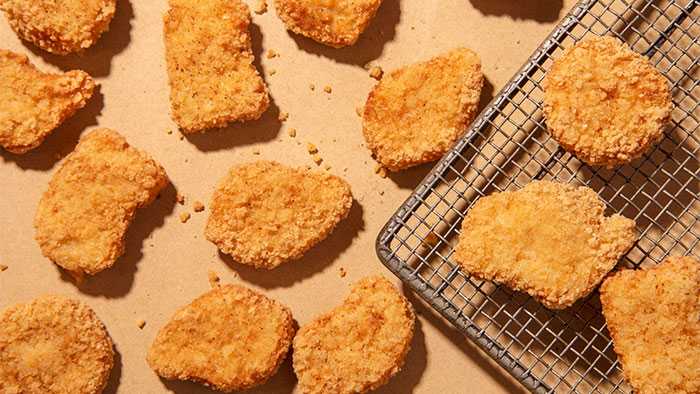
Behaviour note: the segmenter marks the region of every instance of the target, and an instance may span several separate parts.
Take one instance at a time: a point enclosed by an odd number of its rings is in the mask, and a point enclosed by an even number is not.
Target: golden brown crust
[[[670,257],[656,267],[645,270],[622,270],[610,276],[601,286],[600,295],[604,316],[623,369],[623,373],[638,394],[700,393],[700,261],[695,257]]]
[[[515,290],[527,293],[550,309],[563,309],[590,293],[632,245],[636,239],[635,222],[620,215],[604,216],[605,206],[594,191],[589,188],[546,181],[534,181],[520,190],[496,193],[480,198],[468,213],[463,223],[455,258],[465,270],[476,277],[501,283]]]
[[[253,64],[254,58],[251,47],[251,38],[248,30],[251,19],[247,5],[239,0],[169,0],[170,8],[164,18],[164,31],[167,67],[171,90],[170,96],[172,117],[184,132],[196,132],[217,127],[224,127],[230,122],[258,119],[269,106],[268,90]]]
[[[114,352],[112,342],[104,326],[90,307],[78,301],[59,296],[42,296],[26,304],[18,304],[10,307],[0,314],[0,393],[51,394],[97,394],[102,392],[107,383],[113,364]]]
[[[299,258],[309,249],[327,237],[337,224],[348,215],[353,200],[349,185],[339,177],[323,172],[293,169],[274,162],[259,161],[233,167],[228,174],[219,184],[210,204],[210,214],[205,231],[206,238],[217,245],[221,251],[232,256],[238,262],[261,268],[272,269],[285,262]]]
[[[164,169],[147,154],[130,146],[120,134],[108,129],[97,129],[82,137],[73,153],[65,158],[53,176],[39,203],[34,223],[36,231],[35,237],[44,255],[77,277],[84,273],[93,274],[110,267],[123,252],[125,233],[135,214],[136,209],[148,205],[168,182]]]
[[[13,153],[22,154],[39,146],[50,133],[85,104],[92,95],[95,85],[93,80],[86,72],[74,70],[59,74],[42,73],[30,62],[26,56],[0,49],[0,101],[4,109],[0,112],[0,146]]]
[[[411,305],[388,280],[379,275],[365,278],[354,284],[350,294],[341,305],[331,311],[320,316],[300,329],[293,342],[293,366],[299,381],[299,388],[302,393],[364,393],[382,386],[401,369],[411,345],[414,331],[415,315]]]
[[[64,0],[60,1],[40,0],[0,0],[0,10],[4,11],[10,25],[20,38],[26,40],[51,53],[62,55],[81,51],[93,45],[103,32],[107,31],[115,12],[116,0]]]
[[[544,113],[549,131],[562,147],[588,164],[611,167],[627,163],[639,157],[663,137],[664,128],[670,120],[672,104],[668,81],[642,56],[634,52],[625,44],[613,37],[597,37],[587,39],[568,49],[553,64],[544,81]]]
[[[355,44],[359,37],[372,20],[381,4],[382,0],[336,0],[332,2],[321,0],[275,0],[274,4],[278,16],[290,31],[310,38],[320,43],[333,47],[339,48]]]
[[[464,48],[458,48],[428,61],[407,66],[394,71],[384,77],[371,91],[365,104],[363,118],[363,133],[368,147],[382,165],[391,170],[396,171],[427,162],[436,160],[443,156],[466,129],[476,115],[483,83],[480,61],[476,53]]]
[[[247,288],[235,285],[224,285],[207,292],[179,310],[159,332],[148,353],[147,360],[152,369],[163,378],[196,381],[225,392],[237,391],[260,385],[275,374],[288,351],[295,331],[292,315],[288,308],[277,302]]]

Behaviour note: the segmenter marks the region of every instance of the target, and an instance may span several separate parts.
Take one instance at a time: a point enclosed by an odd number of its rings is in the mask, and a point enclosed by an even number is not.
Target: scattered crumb
[[[382,190],[383,191],[379,191],[379,195],[382,196],[383,196],[385,192]]]
[[[174,132],[171,130],[167,130],[167,134],[170,135]]]
[[[275,75],[277,71],[275,69],[271,69],[269,72],[270,77],[271,76]]]
[[[382,169],[383,168],[381,164],[377,163],[375,163],[374,172],[375,174],[379,174]]]
[[[307,147],[308,153],[313,154],[318,152],[318,150],[316,146],[312,143],[309,142],[307,145]]]
[[[311,170],[312,168],[312,166],[310,165],[306,165],[305,168],[307,170]]]
[[[341,278],[345,277],[347,273],[345,269],[342,267],[340,267],[339,270],[339,274]]]
[[[383,71],[381,67],[377,66],[374,66],[370,68],[369,73],[370,77],[376,80],[380,80],[381,79],[383,75]]]
[[[179,215],[179,220],[180,218],[181,223],[185,223],[190,219],[191,215],[189,212],[184,212]]]
[[[387,173],[385,168],[384,167],[380,167],[382,168],[379,171],[379,175],[381,178],[385,178],[387,177]]]
[[[323,161],[323,160],[319,154],[315,154],[312,156],[314,163],[315,161],[316,165],[320,165]]]
[[[278,53],[274,50],[273,49],[269,49],[267,52],[266,56],[268,59],[272,59],[273,58],[279,57],[279,53]]]
[[[218,275],[215,271],[209,270],[208,273],[208,279],[210,286],[214,288],[219,286],[220,279]]]
[[[324,168],[327,172],[328,171],[332,168],[330,164],[329,166],[328,164],[324,166]]]
[[[195,201],[193,204],[193,210],[196,212],[200,212],[204,211],[205,207],[203,203],[199,201]]]
[[[176,202],[180,204],[180,205],[184,205],[185,199],[184,195],[177,193],[176,196]]]
[[[0,272],[2,272],[8,269],[8,266],[1,264],[0,265]]]
[[[329,85],[327,85],[323,87],[324,92],[325,92],[330,94],[332,91],[332,87]]]
[[[139,329],[143,329],[144,328],[146,324],[145,320],[141,319],[139,320],[138,320],[136,324]]]
[[[293,138],[296,137],[297,131],[295,128],[290,128],[288,131],[288,135]]]
[[[315,86],[312,82],[310,85],[309,83],[309,87],[311,91],[315,91]]]
[[[280,112],[278,116],[278,119],[281,123],[282,122],[286,121],[289,117],[289,116],[288,112]]]
[[[266,0],[258,0],[255,7],[254,12],[259,15],[264,14],[266,11],[267,13],[268,6]]]
[[[254,148],[256,149],[253,149],[252,153],[254,154],[252,155],[260,155],[261,152],[260,151],[258,148]]]
[[[363,115],[364,110],[363,106],[357,106],[356,109],[356,114],[360,117],[364,116]]]

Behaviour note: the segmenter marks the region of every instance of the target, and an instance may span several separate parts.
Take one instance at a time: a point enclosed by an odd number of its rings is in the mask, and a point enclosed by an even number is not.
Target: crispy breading
[[[614,348],[620,359],[624,375],[638,394],[700,393],[700,260],[695,257],[670,257],[656,267],[645,270],[622,270],[608,277],[601,286],[600,295],[604,316],[613,341]]]
[[[40,200],[35,219],[36,239],[44,255],[79,279],[85,273],[92,275],[111,266],[124,251],[124,241],[126,230],[134,217],[136,209],[148,205],[168,182],[164,169],[147,154],[130,146],[120,134],[108,129],[97,129],[82,137],[75,150],[64,159],[50,181],[48,188]]]
[[[587,39],[564,51],[560,58],[555,60],[544,81],[544,113],[548,129],[561,146],[581,160],[591,165],[611,167],[627,163],[639,157],[663,137],[664,127],[669,123],[672,104],[668,81],[649,62],[646,58],[636,53],[618,39],[611,37],[596,37]]]
[[[284,23],[287,29],[293,32],[310,38],[320,43],[333,47],[339,48],[355,44],[362,33],[372,20],[381,4],[382,0],[337,0],[333,1],[323,0],[274,0],[275,8],[278,16]]]
[[[248,6],[240,0],[169,0],[170,8],[164,18],[164,31],[167,67],[171,89],[170,96],[172,117],[184,132],[196,132],[217,127],[224,127],[230,122],[258,119],[269,106],[268,90],[254,65],[249,28],[251,18]]]
[[[518,191],[497,192],[479,199],[469,211],[463,223],[455,257],[465,271],[476,277],[501,283],[515,290],[527,293],[550,309],[563,309],[589,294],[615,265],[621,257],[633,244],[636,238],[635,222],[618,214],[608,217],[604,216],[605,206],[594,191],[587,187],[544,181],[534,181]]]
[[[278,302],[254,291],[238,285],[223,285],[207,292],[176,312],[172,319],[160,330],[148,353],[147,362],[159,376],[169,379],[192,380],[225,392],[238,391],[259,385],[275,374],[288,352],[295,330],[295,326],[290,310]]]
[[[100,394],[106,386],[114,361],[114,354],[112,342],[104,326],[90,307],[78,301],[59,296],[42,296],[28,303],[11,306],[0,313],[0,393],[47,394]]]
[[[228,174],[219,184],[210,204],[210,214],[205,231],[206,238],[217,245],[221,251],[232,256],[238,262],[261,268],[272,269],[285,262],[299,258],[309,249],[327,237],[337,224],[348,215],[353,201],[350,186],[342,178],[323,172],[289,168],[275,162],[259,161],[233,167]]]
[[[353,285],[350,295],[344,300],[343,304],[317,318],[300,329],[293,342],[293,366],[299,381],[298,387],[302,393],[364,393],[382,386],[401,369],[411,345],[414,331],[415,315],[410,304],[387,279],[381,276],[371,276],[363,279]]]
[[[427,61],[403,67],[385,75],[369,94],[364,108],[363,119],[363,133],[368,147],[379,161],[389,170],[396,171],[438,159],[443,156],[461,135],[476,116],[483,82],[480,61],[477,55],[469,49],[459,48]]]
[[[21,154],[39,146],[50,133],[79,109],[85,106],[88,99],[92,96],[95,85],[93,79],[85,72],[78,70],[57,74],[44,73],[31,64],[26,56],[0,49],[0,101],[4,109],[0,112],[0,146],[13,153]]]
[[[116,0],[64,0],[60,1],[48,0],[0,0],[0,10],[4,11],[10,25],[20,38],[30,42],[51,53],[62,55],[81,51],[93,45],[103,32],[107,31],[115,12]]]

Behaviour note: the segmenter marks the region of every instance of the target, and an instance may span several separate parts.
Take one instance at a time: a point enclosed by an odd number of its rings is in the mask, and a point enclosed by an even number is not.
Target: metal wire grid
[[[700,40],[700,1],[583,0],[575,6],[517,74],[473,123],[469,131],[439,163],[389,221],[377,238],[377,252],[383,263],[440,313],[473,340],[511,374],[533,392],[620,393],[632,391],[624,381],[602,314],[597,293],[561,312],[549,311],[527,296],[463,274],[451,260],[461,221],[478,198],[496,191],[522,187],[533,179],[550,179],[587,185],[597,191],[611,212],[618,212],[636,220],[640,238],[621,263],[631,267],[660,263],[669,254],[700,254],[700,201],[698,197],[700,142]],[[586,166],[560,148],[547,132],[542,116],[542,80],[554,59],[566,48],[587,35],[613,35],[625,41],[633,49],[648,56],[650,60],[671,82],[674,105],[672,124],[664,140],[642,158],[631,165],[609,170]]]

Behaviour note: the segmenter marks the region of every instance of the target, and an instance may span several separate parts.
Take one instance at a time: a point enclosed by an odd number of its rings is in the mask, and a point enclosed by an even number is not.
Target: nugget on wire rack
[[[28,303],[11,306],[0,313],[0,393],[45,393],[100,394],[106,386],[114,361],[114,354],[112,342],[104,326],[91,308],[80,302],[60,296],[42,296]]]
[[[310,38],[320,43],[337,48],[353,45],[372,20],[381,4],[382,0],[338,0],[334,1],[302,0],[275,0],[276,13],[290,31]]]
[[[410,304],[389,281],[381,276],[371,276],[363,279],[353,285],[350,295],[344,300],[343,304],[317,318],[300,329],[293,342],[293,366],[299,381],[299,387],[302,393],[365,393],[383,385],[402,368],[413,338],[415,319],[414,311]]]
[[[642,155],[663,137],[664,127],[669,123],[672,104],[668,81],[649,62],[646,58],[634,52],[625,44],[613,37],[597,37],[586,39],[564,51],[560,58],[555,60],[544,81],[544,113],[548,130],[564,149],[590,165],[611,167],[628,163]]]
[[[700,261],[695,257],[683,257],[670,257],[654,268],[643,270],[622,270],[612,275],[601,285],[600,296],[604,316],[613,341],[614,348],[620,359],[623,373],[638,394],[683,393],[700,393]]]
[[[206,238],[215,244],[224,253],[231,255],[237,262],[261,268],[272,269],[287,261],[300,258],[305,252],[328,236],[337,224],[348,215],[353,201],[350,186],[342,178],[322,172],[290,168],[274,162],[259,161],[233,167],[228,174],[219,184],[210,204],[210,214],[205,231]]]
[[[369,94],[364,108],[363,119],[363,132],[368,147],[383,166],[394,171],[436,160],[443,156],[461,135],[476,116],[483,82],[480,61],[477,55],[469,49],[459,48],[425,62],[407,66],[394,71],[382,78]]]
[[[289,309],[281,304],[258,293],[238,285],[223,285],[207,292],[176,312],[172,318],[159,332],[148,353],[147,360],[152,369],[163,378],[195,381],[225,392],[238,391],[262,384],[275,374],[288,351],[296,329]]]
[[[86,72],[75,70],[57,74],[43,73],[30,63],[26,56],[0,49],[0,102],[2,106],[0,113],[0,146],[13,153],[22,154],[39,146],[50,133],[79,109],[85,106],[88,99],[92,96],[95,84],[92,78]]]
[[[30,42],[51,53],[62,55],[81,51],[93,45],[103,32],[107,31],[115,12],[116,0],[0,0],[0,10],[4,11],[10,25],[20,38]]]
[[[239,0],[169,0],[170,8],[164,18],[164,29],[167,69],[170,82],[170,100],[173,119],[184,132],[196,132],[217,127],[224,127],[230,122],[258,119],[269,106],[268,90],[254,65],[249,28],[251,18],[248,6]]]
[[[36,239],[44,255],[79,279],[86,273],[91,275],[110,267],[124,251],[124,240],[127,228],[133,219],[137,208],[148,205],[168,182],[164,169],[147,154],[130,146],[120,134],[108,129],[97,129],[82,137],[74,151],[65,158],[53,176],[46,191],[40,200],[35,219]]]
[[[466,272],[478,278],[502,283],[515,290],[525,292],[551,309],[564,309],[591,292],[633,244],[636,238],[635,222],[618,214],[608,217],[604,216],[605,205],[591,188],[546,181],[534,181],[518,191],[497,192],[479,199],[469,211],[463,222],[455,257]]]

